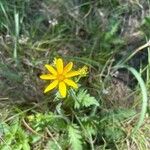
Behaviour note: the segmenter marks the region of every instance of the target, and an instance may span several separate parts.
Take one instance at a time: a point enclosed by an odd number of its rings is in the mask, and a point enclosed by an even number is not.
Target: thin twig
[[[3,97],[5,98],[0,98],[0,100],[8,100],[10,98],[6,97],[7,98]]]
[[[0,135],[0,140],[7,146],[9,147],[10,150],[12,150],[10,146],[11,145],[8,145],[8,144],[5,140],[4,141]]]
[[[124,63],[131,59],[135,54],[147,47],[150,47],[150,39],[147,43],[141,46],[134,50],[134,52],[126,59],[125,59]]]
[[[45,136],[41,134],[40,134],[31,128],[23,118],[22,121],[24,125],[27,129],[33,133],[42,137],[46,139],[49,138]]]
[[[60,150],[62,150],[61,146],[59,145],[57,141],[53,136],[47,127],[46,126],[46,131],[47,133],[52,139],[55,143],[59,149]]]

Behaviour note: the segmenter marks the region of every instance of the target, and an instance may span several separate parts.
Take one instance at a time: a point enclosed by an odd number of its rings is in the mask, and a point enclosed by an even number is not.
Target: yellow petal
[[[49,74],[44,74],[39,77],[44,80],[49,80],[56,79],[56,76]]]
[[[79,75],[81,73],[78,71],[72,71],[65,74],[66,79],[67,78],[73,77]]]
[[[58,84],[58,80],[54,80],[49,86],[48,85],[44,91],[44,93],[45,93],[55,88]]]
[[[59,74],[61,74],[63,71],[63,60],[59,58],[60,59],[56,59],[56,67]]]
[[[67,89],[66,88],[66,84],[64,82],[60,82],[59,85],[59,91],[62,97],[66,97]]]
[[[77,84],[72,80],[68,79],[65,79],[64,81],[66,84],[75,88],[78,88]]]
[[[54,75],[57,75],[57,73],[55,69],[50,65],[46,64],[45,66],[49,71],[51,73]]]
[[[64,67],[63,74],[65,74],[69,72],[72,68],[73,67],[73,63],[71,62],[69,63]]]

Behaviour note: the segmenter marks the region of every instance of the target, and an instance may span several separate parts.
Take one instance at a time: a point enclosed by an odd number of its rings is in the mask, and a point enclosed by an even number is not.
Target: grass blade
[[[19,33],[19,12],[18,14],[15,10],[14,16],[15,22],[15,38],[14,47],[14,51],[13,55],[15,60],[17,60],[17,44]]]
[[[144,121],[145,116],[147,109],[148,98],[147,95],[147,90],[144,82],[142,78],[138,72],[133,68],[125,65],[119,65],[114,67],[118,69],[123,68],[125,68],[131,72],[137,80],[140,86],[142,95],[142,101],[143,99],[142,106],[139,120],[137,124],[134,128],[132,132],[133,133],[134,133],[140,128]]]

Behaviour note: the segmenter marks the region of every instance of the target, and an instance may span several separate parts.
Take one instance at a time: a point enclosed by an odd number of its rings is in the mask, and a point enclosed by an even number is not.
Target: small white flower
[[[55,26],[59,23],[58,22],[56,19],[53,19],[48,21],[50,25]]]
[[[103,89],[102,92],[102,93],[106,95],[110,93],[109,92],[107,89]]]

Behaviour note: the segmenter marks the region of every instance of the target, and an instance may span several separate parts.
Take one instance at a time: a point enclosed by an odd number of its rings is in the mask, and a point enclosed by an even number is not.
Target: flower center
[[[65,76],[61,74],[57,74],[59,75],[57,77],[59,81],[63,81],[65,78]]]

